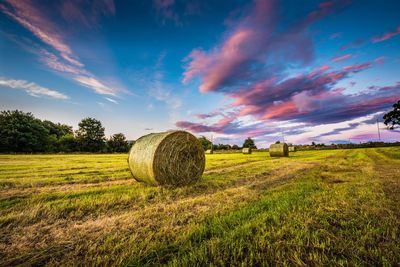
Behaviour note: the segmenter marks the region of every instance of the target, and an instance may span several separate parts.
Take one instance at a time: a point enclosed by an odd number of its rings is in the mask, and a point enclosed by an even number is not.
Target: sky
[[[186,130],[198,136],[212,137],[215,143],[242,144],[245,138],[252,137],[258,147],[265,147],[279,140],[297,144],[378,141],[378,124],[382,141],[400,141],[400,132],[386,130],[382,117],[400,98],[400,1],[342,0],[331,1],[301,0],[210,1],[202,0],[134,0],[68,0],[62,1],[2,0],[0,4],[0,110],[20,110],[33,113],[36,117],[70,125],[77,129],[79,121],[86,117],[93,117],[101,121],[105,127],[107,136],[122,132],[131,141],[147,133],[178,129]]]

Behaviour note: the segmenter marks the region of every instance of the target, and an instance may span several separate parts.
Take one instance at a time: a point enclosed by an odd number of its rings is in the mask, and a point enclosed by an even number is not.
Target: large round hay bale
[[[296,152],[297,151],[295,146],[289,146],[288,148],[289,152]]]
[[[147,183],[153,185],[183,185],[191,183],[199,179],[204,171],[205,165],[205,158],[204,151],[200,143],[194,135],[184,131],[173,131],[171,132],[154,133],[143,136],[137,140],[130,150],[128,160],[129,167],[134,178],[138,181]]]
[[[207,154],[213,154],[213,150],[209,149],[204,152]]]
[[[288,157],[289,153],[287,144],[285,143],[277,143],[279,144],[274,144],[270,145],[269,149],[269,153],[271,157]]]
[[[242,151],[243,154],[251,154],[252,153],[252,149],[250,148],[243,148]]]

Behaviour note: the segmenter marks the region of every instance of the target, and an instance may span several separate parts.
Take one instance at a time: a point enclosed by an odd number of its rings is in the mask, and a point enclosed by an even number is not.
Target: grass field
[[[292,153],[290,158],[271,158],[263,151],[251,155],[233,154],[219,154],[207,155],[206,170],[200,182],[190,186],[178,188],[149,187],[134,181],[127,167],[127,155],[0,155],[0,266],[7,266],[25,263],[29,265],[128,265],[137,266],[150,265],[195,266],[212,264],[217,266],[282,265],[400,265],[400,148],[370,149],[307,151]]]

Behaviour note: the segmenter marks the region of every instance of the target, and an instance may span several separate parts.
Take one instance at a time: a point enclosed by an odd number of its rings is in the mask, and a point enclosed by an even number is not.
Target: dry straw
[[[287,144],[285,143],[277,143],[279,144],[274,144],[270,145],[269,149],[269,153],[271,157],[288,157],[289,153]]]
[[[209,149],[204,152],[207,154],[213,154],[213,150]]]
[[[134,178],[138,181],[147,183],[153,185],[173,185],[175,186],[188,184],[198,180],[201,176],[205,167],[205,158],[204,151],[200,143],[194,135],[184,131],[174,131],[170,132],[154,133],[143,136],[136,141],[129,152],[128,163],[129,167]]]
[[[289,146],[288,148],[289,152],[296,152],[296,147],[294,146]]]
[[[252,149],[250,148],[243,148],[242,151],[243,154],[251,154],[252,153]]]

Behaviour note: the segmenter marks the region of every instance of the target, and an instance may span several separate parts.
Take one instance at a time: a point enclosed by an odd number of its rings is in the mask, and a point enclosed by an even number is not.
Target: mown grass
[[[151,187],[135,182],[127,169],[126,155],[58,155],[0,156],[0,265],[6,266],[19,264],[38,265],[169,265],[173,266],[234,265],[398,265],[400,261],[399,228],[400,224],[400,209],[398,204],[400,192],[400,150],[396,148],[306,151],[293,153],[290,158],[271,158],[264,151],[250,155],[234,154],[219,154],[207,155],[206,171],[200,182],[190,186],[175,188]]]

